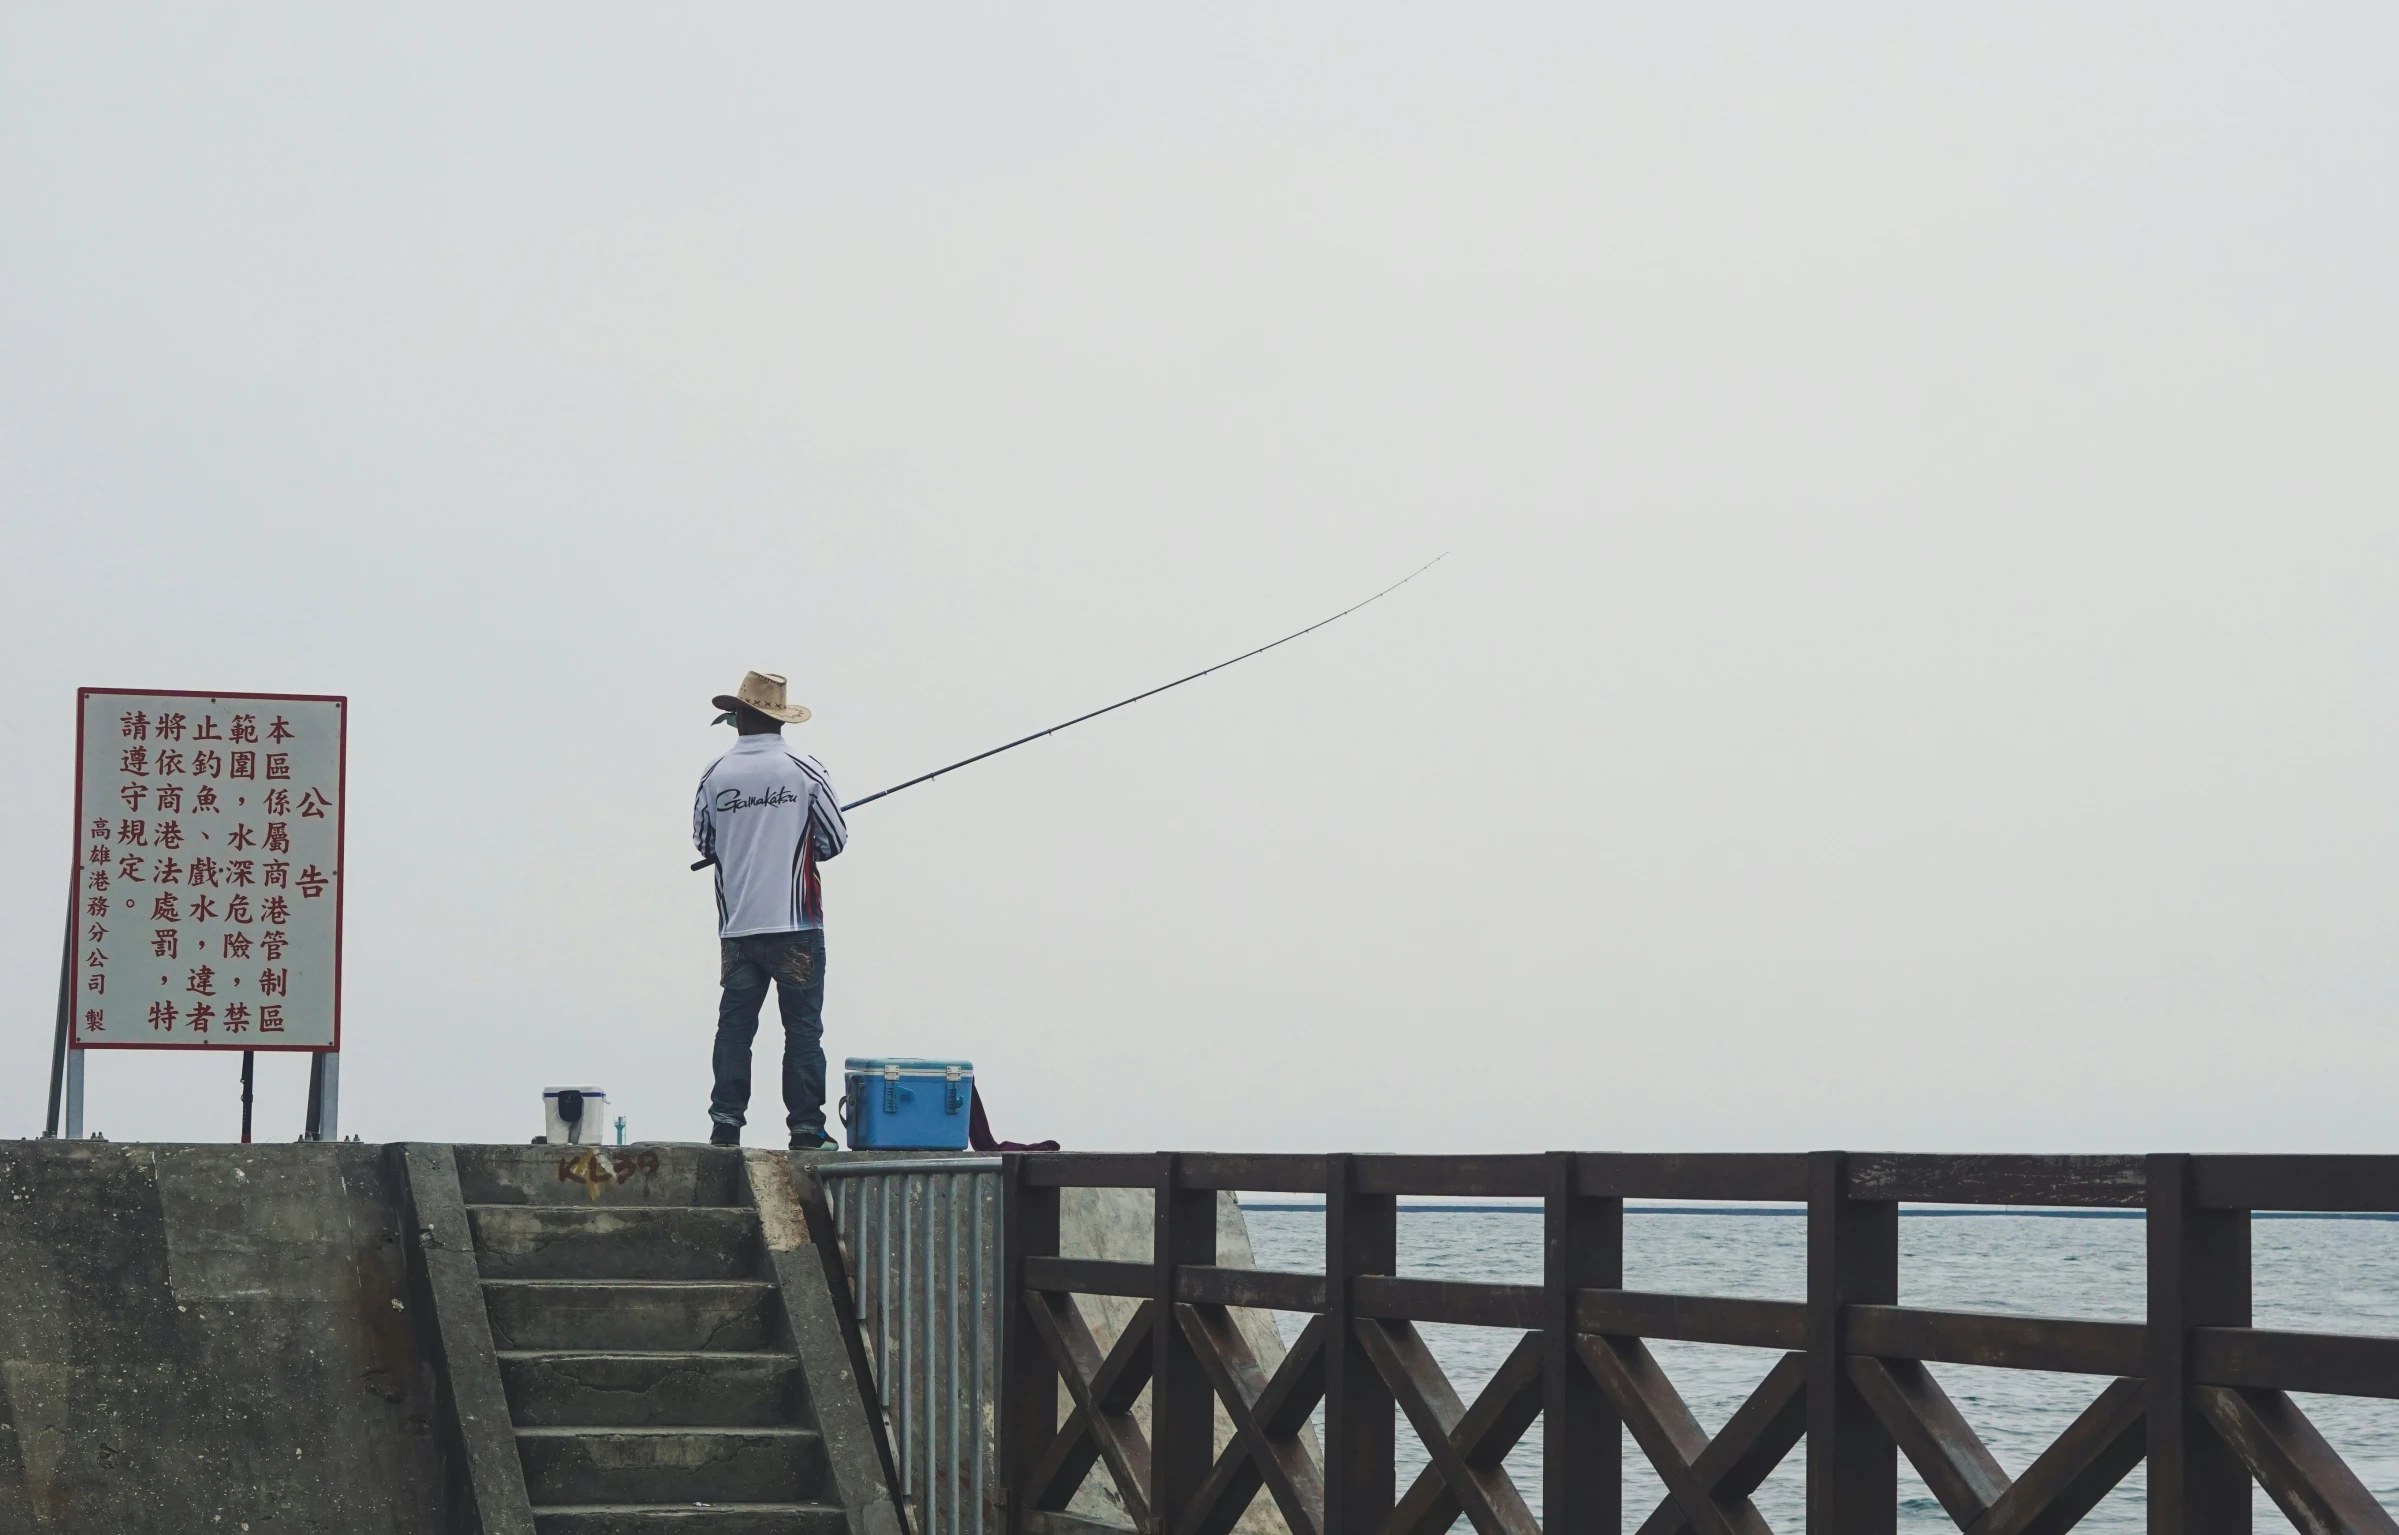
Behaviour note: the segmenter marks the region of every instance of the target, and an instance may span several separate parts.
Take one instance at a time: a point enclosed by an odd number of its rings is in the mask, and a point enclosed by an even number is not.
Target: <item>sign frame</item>
[[[69,1055],[88,1050],[156,1050],[182,1053],[231,1055],[262,1051],[336,1057],[342,1046],[344,910],[348,867],[346,853],[348,696],[277,692],[241,692],[154,688],[82,687],[77,689],[73,845],[73,857],[79,876],[73,891],[81,890],[82,835],[87,819],[83,782],[89,703],[94,697],[165,697],[211,701],[248,700],[335,705],[340,720],[336,780],[338,817],[335,840],[332,1038],[329,1044],[262,1044],[246,1040],[239,1046],[169,1044],[133,1039],[114,1041],[84,1041],[74,1029],[66,1039]],[[70,905],[70,925],[75,917]]]

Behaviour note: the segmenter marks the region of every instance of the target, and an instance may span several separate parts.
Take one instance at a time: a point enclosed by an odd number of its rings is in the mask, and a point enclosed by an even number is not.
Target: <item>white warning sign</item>
[[[72,1043],[79,1048],[154,1048],[331,1050],[339,1047],[347,699],[340,697],[83,689],[80,695],[77,782],[78,907]]]

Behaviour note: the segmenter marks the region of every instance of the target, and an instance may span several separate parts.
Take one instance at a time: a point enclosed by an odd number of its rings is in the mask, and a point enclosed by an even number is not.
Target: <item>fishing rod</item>
[[[1208,675],[1288,643],[1357,611],[1412,581],[1446,557],[1446,551],[1398,581],[1355,604],[1291,634],[1201,670],[961,760],[839,806],[843,813],[963,768]],[[718,862],[711,855],[690,865],[695,872]]]

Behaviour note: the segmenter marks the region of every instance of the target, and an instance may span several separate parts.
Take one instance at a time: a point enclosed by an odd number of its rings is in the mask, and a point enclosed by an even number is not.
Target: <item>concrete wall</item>
[[[362,1145],[173,1146],[0,1142],[0,1535],[60,1531],[171,1535],[248,1531],[281,1535],[411,1535],[445,1528],[431,1374],[410,1312],[398,1201],[383,1147]]]

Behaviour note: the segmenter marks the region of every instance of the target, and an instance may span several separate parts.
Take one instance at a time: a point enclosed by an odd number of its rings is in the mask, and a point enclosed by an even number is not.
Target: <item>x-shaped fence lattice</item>
[[[1226,1535],[1263,1487],[1295,1535],[1325,1535],[1324,1476],[1301,1433],[1325,1392],[1330,1323],[1314,1317],[1269,1377],[1224,1305],[1176,1303],[1171,1313],[1223,1406],[1233,1433],[1188,1508],[1150,1509],[1150,1447],[1133,1409],[1150,1380],[1159,1305],[1145,1301],[1105,1352],[1069,1293],[1028,1292],[1026,1316],[1075,1404],[1031,1478],[1029,1508],[1064,1510],[1095,1464],[1104,1462],[1136,1528],[1146,1535]],[[2114,1379],[2018,1477],[2010,1479],[1928,1369],[1916,1360],[1849,1356],[1847,1378],[1965,1535],[2048,1535],[2071,1528],[2144,1458],[2148,1391],[2143,1380]],[[1785,1353],[1714,1436],[1707,1435],[1642,1339],[1583,1333],[1572,1338],[1572,1366],[1588,1373],[1667,1489],[1638,1535],[1770,1535],[1750,1496],[1807,1433],[1807,1356]],[[1395,1503],[1377,1535],[1440,1535],[1462,1514],[1479,1535],[1539,1535],[1540,1527],[1503,1461],[1539,1418],[1545,1397],[1544,1335],[1527,1331],[1470,1406],[1462,1402],[1412,1322],[1368,1319],[1354,1322],[1358,1342],[1424,1446],[1429,1462]],[[2205,1386],[2197,1388],[2199,1412],[2300,1530],[2399,1533],[2396,1523],[2283,1391]]]

